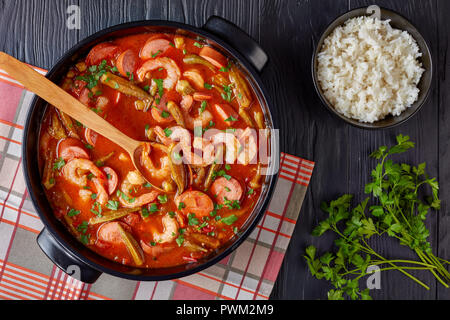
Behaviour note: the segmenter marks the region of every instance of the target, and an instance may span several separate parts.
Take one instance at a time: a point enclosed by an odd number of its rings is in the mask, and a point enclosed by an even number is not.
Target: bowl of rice
[[[367,129],[375,129],[392,127],[403,123],[416,114],[426,101],[432,82],[432,59],[428,45],[416,28],[407,20],[399,14],[381,7],[378,16],[367,13],[367,8],[359,8],[342,15],[331,23],[325,31],[319,41],[313,56],[312,67],[313,79],[316,90],[325,106],[338,117],[357,127]]]

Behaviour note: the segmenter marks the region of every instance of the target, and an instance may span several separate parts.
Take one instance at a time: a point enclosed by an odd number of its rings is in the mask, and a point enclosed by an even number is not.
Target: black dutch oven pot
[[[64,225],[55,218],[42,186],[37,162],[39,134],[42,119],[48,104],[39,97],[35,97],[29,111],[24,131],[23,154],[24,173],[28,189],[35,207],[45,227],[37,239],[38,244],[51,261],[66,273],[86,283],[94,283],[103,272],[122,278],[143,281],[160,281],[183,277],[200,271],[216,263],[227,256],[241,244],[255,228],[263,215],[271,198],[277,177],[276,173],[266,177],[261,196],[249,218],[235,237],[209,256],[197,262],[175,267],[156,269],[143,269],[121,265],[105,258],[85,247],[69,233]],[[268,59],[265,53],[256,42],[236,26],[218,17],[212,16],[201,29],[180,23],[164,21],[142,21],[123,24],[111,27],[98,32],[77,44],[62,57],[46,76],[57,84],[76,61],[87,54],[92,47],[99,43],[115,38],[138,33],[155,32],[177,33],[194,38],[201,37],[214,47],[238,62],[258,97],[270,129],[277,129],[275,109],[271,108],[268,97],[259,76]],[[271,166],[274,170],[278,167],[279,153],[278,141],[272,138],[270,144]]]

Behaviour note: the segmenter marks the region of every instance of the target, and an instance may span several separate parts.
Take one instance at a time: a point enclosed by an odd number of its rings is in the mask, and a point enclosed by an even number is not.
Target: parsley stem
[[[430,268],[424,267],[401,267],[396,266],[392,267],[381,268],[379,271],[379,272],[393,270],[400,270],[398,271],[405,270],[430,270]],[[362,273],[361,275],[354,279],[358,280],[364,276],[372,274],[373,273]],[[427,287],[428,290],[431,288]]]
[[[446,281],[450,281],[450,274],[442,265],[436,258],[432,253],[427,253],[427,254],[429,258],[434,264],[438,269],[439,272],[440,270],[441,275],[445,277],[448,280]]]
[[[418,279],[407,272],[401,269],[396,269],[417,283],[421,285],[428,290],[430,290],[429,286],[428,286]],[[378,254],[371,248],[370,247],[364,239],[362,239],[366,246],[372,250],[373,254],[382,260],[386,261],[386,262],[395,268],[396,266],[397,268],[399,267],[392,263],[391,263],[383,257]]]
[[[427,261],[432,263],[428,257],[420,250],[419,249],[415,249],[415,250],[417,254],[421,259],[423,262]],[[435,277],[439,282],[447,288],[449,288],[449,286],[438,276],[434,270],[430,270],[430,271]],[[438,272],[441,273],[441,272],[438,268]]]
[[[401,215],[404,220],[410,229],[411,229],[411,226],[408,220],[403,213],[403,212],[399,205],[397,204],[399,203],[394,204],[398,207],[397,208]],[[414,209],[414,204],[412,206]]]
[[[421,265],[428,268],[438,268],[434,265],[433,265],[421,262],[410,260],[389,260],[389,262],[396,263],[403,263],[412,264]],[[370,262],[373,265],[383,264],[387,263],[387,261],[377,260],[375,260]]]
[[[395,269],[399,271],[417,283],[425,288],[425,289],[430,290],[430,287],[425,284],[421,281],[407,272],[400,268],[390,261],[389,261],[380,255],[375,252],[367,243],[364,239],[363,237],[362,240],[364,243],[365,247],[360,244],[357,244],[360,249],[365,252],[375,256],[377,257],[386,263],[391,265],[393,269]],[[334,224],[332,229],[339,235],[347,241],[349,241],[347,237],[342,234],[337,228]],[[428,268],[426,269],[429,270],[433,272],[432,269]]]
[[[440,262],[444,264],[450,264],[450,262],[444,259],[437,257],[435,258]]]

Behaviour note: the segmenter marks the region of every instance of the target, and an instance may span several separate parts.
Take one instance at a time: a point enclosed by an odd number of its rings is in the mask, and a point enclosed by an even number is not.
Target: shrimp
[[[256,158],[258,150],[256,140],[257,140],[256,135],[256,131],[248,127],[243,132],[239,137],[239,141],[242,147],[240,152],[237,158],[239,164],[247,165],[250,164],[256,164]]]
[[[98,168],[95,165],[92,161],[85,159],[74,159],[68,162],[63,168],[63,175],[67,180],[80,187],[83,187],[87,185],[87,172],[93,173],[94,177],[91,181],[93,182],[95,187],[97,191],[97,200],[102,206],[108,202],[108,194],[106,190],[107,180],[106,175]]]
[[[188,112],[183,111],[183,114],[186,127],[187,128],[191,130],[194,130],[194,128],[200,126],[203,128],[207,127],[213,119],[213,115],[207,110],[206,110],[196,117],[192,117]]]
[[[155,232],[153,234],[153,238],[155,242],[160,243],[167,243],[173,241],[178,235],[178,224],[176,220],[176,219],[170,217],[170,215],[166,214],[162,219],[162,223],[164,227],[164,229],[163,233],[159,233]]]
[[[143,206],[151,202],[153,202],[160,193],[159,191],[153,190],[150,192],[134,198],[130,195],[130,191],[134,186],[138,185],[142,185],[145,181],[139,172],[135,171],[130,171],[127,175],[126,179],[124,179],[121,185],[120,189],[125,196],[119,197],[119,200],[124,207],[129,208],[134,208]],[[129,199],[133,199],[133,201],[129,201]]]
[[[158,58],[146,61],[137,71],[138,79],[142,82],[145,78],[146,74],[150,71],[163,67],[167,72],[167,78],[163,82],[163,87],[168,90],[173,89],[179,79],[181,75],[180,69],[178,67],[175,61],[169,58],[165,57],[160,57],[162,58]]]
[[[205,110],[195,117],[191,116],[189,112],[193,104],[187,101],[188,98],[183,98],[182,105],[182,109],[176,104],[172,101],[168,101],[167,108],[170,113],[176,121],[178,125],[191,130],[194,130],[195,127],[201,127],[203,128],[209,125],[209,124],[213,119],[213,115],[207,110]]]
[[[187,129],[177,126],[170,128],[170,134],[168,138],[162,127],[155,127],[155,132],[158,137],[164,144],[168,146],[175,142],[179,142],[177,148],[183,150],[183,158],[186,164],[193,164],[198,165],[203,167],[211,164],[214,160],[214,147],[207,141],[201,137],[194,137],[193,143],[194,147],[203,151],[203,157],[200,155],[191,151],[191,134]]]
[[[237,157],[241,146],[240,143],[234,134],[226,132],[220,132],[216,130],[211,130],[211,134],[208,130],[207,135],[214,145],[225,144],[226,148],[226,154],[225,159],[227,164],[233,164]]]
[[[141,161],[142,165],[146,168],[150,176],[155,179],[164,179],[170,178],[171,170],[170,168],[168,156],[164,156],[160,158],[160,164],[161,164],[160,168],[156,168],[150,156],[151,150],[151,146],[147,143],[144,148],[141,155]]]

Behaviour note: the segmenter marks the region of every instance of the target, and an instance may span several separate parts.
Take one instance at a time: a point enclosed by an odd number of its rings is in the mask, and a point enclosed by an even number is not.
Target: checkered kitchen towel
[[[251,235],[235,252],[219,263],[199,273],[178,280],[155,282],[140,282],[120,279],[103,274],[94,285],[85,284],[68,276],[50,262],[37,246],[36,237],[44,227],[34,209],[25,186],[21,161],[21,144],[25,119],[33,94],[25,90],[22,86],[0,70],[0,272],[0,299],[180,299],[268,299],[271,292],[295,226],[314,166],[313,162],[282,153],[280,164],[280,177],[277,183],[273,199],[260,223]],[[45,70],[34,68],[45,75]]]

